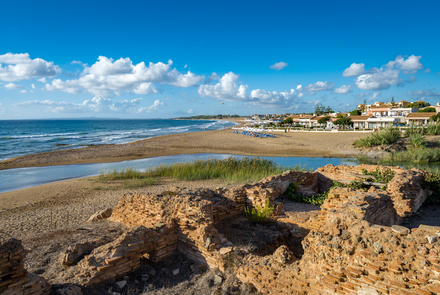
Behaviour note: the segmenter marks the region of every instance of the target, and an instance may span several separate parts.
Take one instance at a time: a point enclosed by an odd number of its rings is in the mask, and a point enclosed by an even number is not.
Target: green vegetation
[[[250,211],[249,207],[245,207],[244,210],[246,216],[249,222],[256,223],[263,223],[267,222],[269,218],[272,214],[274,209],[274,205],[270,205],[270,201],[267,197],[266,202],[266,203],[264,207],[258,205],[251,209]]]
[[[440,122],[434,122],[426,126],[418,126],[412,125],[408,128],[405,131],[405,135],[409,137],[410,136],[415,134],[428,135],[439,135],[440,133]]]
[[[373,176],[376,181],[379,182],[387,183],[392,180],[395,174],[396,173],[392,170],[388,168],[381,172],[379,168],[376,168],[376,170],[372,172],[368,172],[367,170],[363,169],[362,170],[363,175],[368,175]]]
[[[331,107],[330,106],[326,107],[323,106],[322,103],[320,104],[317,103],[315,107],[315,109],[314,113],[318,116],[326,114],[333,113],[333,111]]]
[[[422,108],[430,106],[431,105],[427,102],[422,101],[418,101],[418,102],[408,104],[407,107],[410,108]]]
[[[429,108],[425,108],[417,111],[417,113],[433,112],[436,112],[435,108],[431,107],[427,107]]]
[[[435,115],[430,118],[429,121],[433,122],[437,122],[440,121],[440,113],[439,113]]]
[[[216,115],[200,115],[188,117],[180,117],[176,119],[222,119],[233,118],[237,118],[241,116],[234,114],[236,115],[225,115],[220,114]]]
[[[287,124],[292,124],[293,122],[293,118],[291,117],[289,117],[287,118],[280,123]]]
[[[324,117],[323,117],[319,119],[318,118],[318,123],[321,124],[325,124],[330,120],[331,116],[326,116]]]
[[[220,160],[216,159],[198,160],[190,162],[184,162],[158,166],[154,169],[149,169],[144,172],[131,168],[106,172],[102,170],[98,180],[104,182],[122,180],[136,182],[140,184],[145,180],[145,185],[154,184],[154,180],[161,177],[167,177],[182,180],[194,180],[215,179],[219,178],[238,182],[257,181],[265,177],[282,173],[288,170],[294,170],[307,171],[305,167],[298,166],[290,167],[282,167],[269,160],[258,158],[235,158],[231,157],[226,159]]]
[[[358,116],[362,114],[363,113],[359,110],[357,109],[350,112],[351,117],[352,116]]]
[[[388,128],[384,129],[383,129],[364,138],[362,138],[354,142],[354,145],[358,147],[369,147],[387,144],[390,144],[394,142],[400,137],[400,133],[399,129],[391,127]]]
[[[321,206],[328,197],[329,192],[332,188],[337,187],[352,188],[358,190],[362,190],[367,191],[372,185],[367,185],[362,182],[358,181],[352,181],[348,184],[344,184],[333,180],[333,186],[328,190],[323,193],[307,197],[299,194],[295,194],[298,187],[298,185],[294,183],[291,183],[284,194],[288,199],[294,202],[306,203]],[[390,169],[386,169],[382,172],[377,167],[376,171],[369,172],[364,169],[362,171],[364,175],[369,175],[373,177],[366,180],[373,181],[382,182],[386,184],[395,176],[395,172]],[[382,188],[375,187],[381,189],[386,189],[386,186]]]
[[[425,146],[426,139],[425,136],[419,133],[415,133],[408,136],[408,142],[412,144],[415,148],[420,148]]]
[[[440,149],[436,148],[416,148],[414,149],[410,149],[405,151],[397,152],[396,153],[387,155],[381,162],[384,163],[402,162],[417,163],[423,164],[436,163],[440,162]]]
[[[313,195],[309,197],[297,194],[295,194],[295,192],[298,187],[298,185],[294,183],[290,183],[289,187],[288,188],[284,194],[288,199],[294,202],[305,203],[316,205],[322,205],[327,198],[328,196],[328,191],[324,192],[323,194]]]
[[[432,191],[432,194],[428,195],[428,196],[424,204],[439,204],[440,202],[440,174],[437,172],[427,172],[425,175],[425,181],[423,187],[424,189],[428,189]]]
[[[348,126],[352,124],[352,122],[351,118],[347,117],[342,117],[338,119],[334,122],[335,125]]]

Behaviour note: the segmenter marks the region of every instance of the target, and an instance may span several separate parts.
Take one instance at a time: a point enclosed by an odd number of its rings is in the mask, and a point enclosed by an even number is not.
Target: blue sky
[[[317,102],[344,112],[354,109],[358,103],[390,100],[393,95],[396,101],[403,100],[413,101],[422,99],[433,104],[440,100],[440,46],[438,14],[440,7],[439,1],[271,1],[69,1],[15,1],[1,3],[0,32],[0,119],[56,118],[73,117],[165,118],[203,114],[235,114],[312,112]]]

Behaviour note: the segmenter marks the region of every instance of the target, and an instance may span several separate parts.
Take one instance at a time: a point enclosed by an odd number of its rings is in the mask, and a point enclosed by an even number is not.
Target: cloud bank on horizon
[[[306,111],[313,111],[313,106],[330,95],[343,96],[358,91],[356,98],[376,99],[382,91],[394,87],[402,87],[418,80],[414,75],[422,71],[426,73],[432,72],[422,64],[420,55],[398,56],[380,66],[367,69],[364,63],[353,63],[344,69],[340,69],[340,78],[335,77],[334,81],[317,81],[304,86],[299,82],[292,82],[290,89],[269,90],[257,88],[253,89],[248,85],[251,81],[241,81],[239,73],[229,71],[220,76],[216,72],[201,74],[197,74],[187,69],[186,63],[183,72],[174,67],[171,59],[165,62],[156,62],[142,61],[136,64],[128,57],[116,59],[100,55],[91,66],[75,59],[69,64],[81,67],[76,77],[69,78],[62,74],[68,72],[63,66],[40,58],[32,59],[28,53],[5,53],[0,56],[0,87],[9,92],[17,91],[31,98],[15,102],[11,106],[16,110],[33,108],[42,109],[44,113],[61,114],[157,114],[166,107],[170,97],[158,98],[165,91],[173,93],[190,88],[196,90],[196,95],[186,103],[206,103],[207,99],[213,101],[234,102],[250,115],[256,107],[280,113]],[[408,91],[407,96],[419,99],[440,99],[440,93],[429,89],[415,89]],[[74,96],[79,94],[91,96],[81,102],[70,102],[59,99],[70,95]],[[268,67],[279,72],[289,65],[284,62],[278,62]],[[58,93],[57,99],[33,99],[48,93]],[[194,114],[193,108],[188,106],[184,113]],[[131,99],[118,97],[134,96],[138,96]],[[6,107],[2,105],[2,112],[7,113]],[[356,101],[346,107],[355,107]],[[320,98],[315,97],[319,92]],[[365,90],[374,92],[360,92]]]

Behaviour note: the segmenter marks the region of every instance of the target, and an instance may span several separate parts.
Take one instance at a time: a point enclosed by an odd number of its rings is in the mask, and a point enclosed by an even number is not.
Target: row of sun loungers
[[[275,136],[273,135],[261,133],[256,132],[246,131],[239,132],[238,130],[234,130],[234,133],[239,134],[255,137],[259,137],[262,138],[266,137],[270,137],[274,138]]]

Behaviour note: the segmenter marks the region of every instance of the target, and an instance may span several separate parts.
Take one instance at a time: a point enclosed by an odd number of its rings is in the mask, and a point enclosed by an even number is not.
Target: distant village
[[[335,112],[329,107],[317,104],[314,113],[310,114],[255,114],[250,118],[246,118],[246,122],[252,125],[258,125],[267,127],[274,126],[282,126],[308,128],[337,128],[360,129],[371,129],[384,128],[392,126],[409,126],[414,125],[419,126],[426,125],[430,122],[437,122],[440,118],[440,102],[433,106],[426,102],[422,101],[410,102],[403,100],[396,103],[393,98],[390,102],[377,102],[370,104],[365,103],[357,105],[357,109],[347,113]]]

